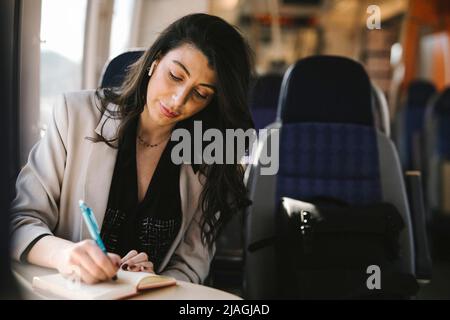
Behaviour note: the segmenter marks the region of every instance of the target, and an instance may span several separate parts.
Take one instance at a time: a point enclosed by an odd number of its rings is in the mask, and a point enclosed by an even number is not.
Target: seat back
[[[120,87],[124,81],[128,68],[142,56],[144,52],[143,50],[134,50],[120,54],[105,64],[105,66],[101,76],[99,86],[102,88],[107,88]]]
[[[308,122],[318,122],[351,123],[374,127],[375,123],[372,110],[371,83],[363,67],[358,63],[344,57],[328,56],[314,56],[299,61],[288,70],[283,79],[278,108],[277,117],[285,123]]]
[[[271,127],[281,129],[279,143],[280,157],[278,174],[273,176],[261,176],[261,167],[258,163],[251,168],[255,171],[249,180],[250,197],[254,203],[247,212],[246,229],[245,292],[247,298],[274,298],[276,284],[271,276],[275,269],[275,256],[274,247],[269,246],[254,252],[248,251],[248,245],[275,235],[275,215],[280,197],[284,196],[302,200],[315,197],[333,197],[351,204],[368,204],[382,201],[394,204],[401,214],[406,226],[400,236],[400,242],[402,258],[397,263],[399,268],[408,273],[414,274],[414,257],[411,225],[405,187],[397,154],[392,142],[382,133],[375,128],[372,100],[372,89],[368,76],[360,64],[347,58],[324,56],[318,56],[300,60],[290,68],[284,76],[278,109],[278,120]],[[265,139],[259,149],[263,152],[268,146],[270,139]]]
[[[445,194],[450,193],[445,188],[448,184],[444,183],[449,177],[445,177],[445,168],[450,165],[450,88],[446,88],[441,94],[435,96],[430,103],[430,107],[427,111],[425,123],[425,153],[424,158],[427,159],[426,166],[426,184],[427,198],[430,209],[437,212],[450,211],[447,207],[445,200]]]
[[[373,111],[374,115],[375,115],[376,127],[388,137],[390,138],[391,134],[390,113],[388,103],[386,97],[384,93],[379,86],[372,82]]]
[[[450,160],[450,88],[445,89],[437,100],[433,110],[438,122],[437,135],[437,151],[440,156],[445,160]]]
[[[435,86],[430,82],[426,80],[416,80],[411,82],[408,88],[405,106],[399,112],[396,118],[396,135],[395,140],[398,147],[399,153],[403,168],[408,170],[410,169],[423,170],[422,160],[421,155],[423,151],[422,149],[421,136],[422,136],[426,110],[430,98],[435,94],[436,90]]]
[[[282,79],[282,75],[272,73],[261,76],[257,79],[250,95],[250,106],[256,130],[262,129],[276,120],[277,108]]]

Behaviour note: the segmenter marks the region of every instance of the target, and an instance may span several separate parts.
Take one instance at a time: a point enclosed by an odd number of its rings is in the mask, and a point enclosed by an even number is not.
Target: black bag
[[[413,275],[400,272],[398,267],[399,257],[399,234],[404,226],[402,217],[394,206],[386,203],[364,206],[349,206],[337,200],[321,198],[314,200],[315,204],[282,197],[277,218],[277,236],[275,237],[279,298],[288,299],[365,299],[369,298],[386,299],[399,299],[412,297],[418,290],[418,285]],[[376,278],[369,279],[376,271],[369,268],[379,268],[379,288],[373,287]]]

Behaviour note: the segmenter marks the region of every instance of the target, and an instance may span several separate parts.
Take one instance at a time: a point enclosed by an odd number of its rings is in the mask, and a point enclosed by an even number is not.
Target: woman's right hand
[[[117,272],[120,266],[121,260],[120,256],[109,252],[107,257],[104,253],[93,240],[85,240],[61,250],[62,251],[58,258],[57,269],[64,276],[75,276],[80,277],[81,281],[91,284],[111,279]]]

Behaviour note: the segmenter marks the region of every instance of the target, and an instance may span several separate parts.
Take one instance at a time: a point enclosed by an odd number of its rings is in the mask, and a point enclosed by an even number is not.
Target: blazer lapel
[[[188,214],[189,210],[188,192],[189,188],[187,179],[186,174],[186,165],[181,165],[180,172],[180,181],[179,185],[181,206],[181,216],[182,214],[181,224],[177,235],[171,245],[164,258],[161,262],[157,271],[159,273],[166,268],[171,258],[182,239],[186,226],[186,215]]]
[[[87,159],[88,163],[87,167],[84,194],[84,198],[87,205],[92,209],[100,229],[102,226],[107,205],[115,164],[117,157],[117,143],[115,140],[112,144],[115,148],[111,147],[103,142],[92,142],[90,151]],[[98,135],[102,135],[106,140],[114,139],[117,135],[117,130],[121,120],[106,115],[106,111],[95,130]],[[90,238],[89,232],[86,226],[82,222],[82,232],[81,230],[82,239]],[[111,105],[107,110],[117,109],[117,106]]]

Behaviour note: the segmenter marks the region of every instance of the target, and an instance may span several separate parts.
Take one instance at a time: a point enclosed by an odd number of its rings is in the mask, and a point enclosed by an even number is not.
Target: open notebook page
[[[65,278],[59,274],[37,277],[33,278],[33,287],[50,292],[58,296],[70,299],[84,299],[88,300],[95,299],[118,299],[131,296],[137,293],[138,289],[146,289],[169,285],[176,283],[175,279],[142,272],[132,272],[119,270],[117,274],[118,278],[116,281],[111,280],[107,282],[103,282],[92,285],[81,283],[75,283],[69,279]]]

